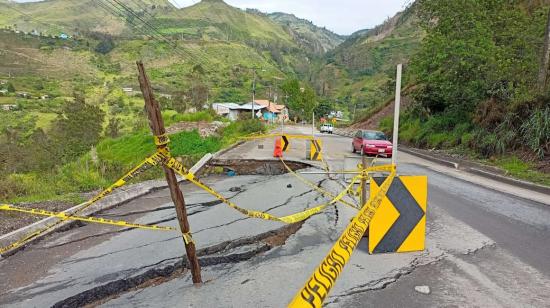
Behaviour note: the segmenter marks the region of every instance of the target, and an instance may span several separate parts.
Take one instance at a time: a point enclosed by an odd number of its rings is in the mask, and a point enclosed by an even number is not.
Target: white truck
[[[320,132],[323,133],[333,134],[333,125],[328,123],[323,123],[320,128]]]

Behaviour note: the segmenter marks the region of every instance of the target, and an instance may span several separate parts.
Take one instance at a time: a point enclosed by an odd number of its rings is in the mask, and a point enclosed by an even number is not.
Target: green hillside
[[[36,31],[47,35],[58,35],[63,32],[73,36],[82,36],[89,32],[102,32],[116,35],[131,34],[127,22],[105,11],[106,7],[115,12],[117,11],[111,3],[117,3],[109,1],[82,0],[47,0],[39,2],[20,3],[10,2],[0,3],[0,25],[13,27],[15,29],[26,32]],[[152,15],[165,14],[176,9],[166,0],[137,0],[133,1],[120,1],[125,5],[134,10],[147,19]]]
[[[345,36],[339,35],[325,28],[319,28],[311,22],[307,20],[299,18],[292,14],[278,12],[269,14],[267,16],[282,26],[305,50],[311,53],[321,55],[335,48],[345,40]]]
[[[382,104],[392,95],[394,86],[395,66],[399,63],[407,64],[412,56],[419,48],[423,35],[423,31],[417,24],[418,19],[415,13],[415,5],[389,19],[381,25],[369,30],[361,30],[348,37],[345,42],[326,54],[323,59],[315,64],[310,77],[319,93],[338,101],[342,107],[352,113],[357,109],[358,118],[364,112],[378,108]]]

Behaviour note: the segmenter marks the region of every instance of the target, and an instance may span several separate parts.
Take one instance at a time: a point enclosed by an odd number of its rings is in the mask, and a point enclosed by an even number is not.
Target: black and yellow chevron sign
[[[282,138],[282,151],[285,152],[289,150],[289,147],[290,145],[288,137],[285,135],[283,135]]]
[[[369,229],[369,253],[407,252],[424,250],[425,246],[426,215],[427,199],[427,176],[401,176],[395,178],[390,187],[378,210],[372,220]],[[375,196],[379,190],[385,178],[381,177],[376,177],[371,181],[370,196]]]
[[[322,152],[321,154],[322,148],[322,144],[321,140],[317,139],[313,139],[309,141],[311,142],[310,150],[310,160],[318,161],[322,160]]]

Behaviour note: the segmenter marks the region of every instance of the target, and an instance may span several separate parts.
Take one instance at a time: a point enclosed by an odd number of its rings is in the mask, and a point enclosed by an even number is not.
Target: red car
[[[390,158],[392,157],[393,146],[384,133],[379,131],[359,130],[355,135],[352,142],[352,150],[354,154],[358,151],[363,155],[384,156]]]

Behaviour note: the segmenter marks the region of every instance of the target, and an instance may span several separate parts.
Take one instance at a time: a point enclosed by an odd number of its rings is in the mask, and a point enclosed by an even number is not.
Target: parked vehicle
[[[354,136],[352,143],[352,150],[355,154],[358,150],[362,155],[383,156],[390,158],[392,157],[393,146],[384,133],[379,131],[365,130],[359,130]]]
[[[320,132],[323,133],[333,134],[333,125],[328,123],[324,123],[326,124],[322,124],[320,128]]]

